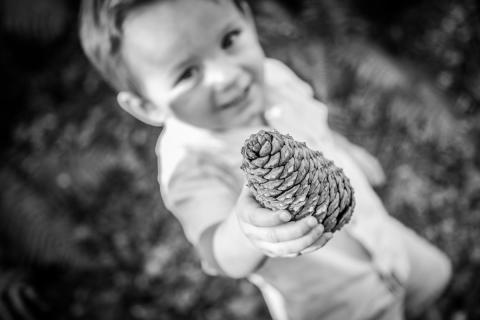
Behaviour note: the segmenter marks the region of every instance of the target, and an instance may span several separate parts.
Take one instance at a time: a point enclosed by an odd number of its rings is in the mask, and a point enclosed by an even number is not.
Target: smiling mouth
[[[249,95],[251,87],[251,84],[244,89],[242,93],[232,100],[222,106],[222,109],[228,109],[240,106],[241,105],[246,101],[248,100]]]

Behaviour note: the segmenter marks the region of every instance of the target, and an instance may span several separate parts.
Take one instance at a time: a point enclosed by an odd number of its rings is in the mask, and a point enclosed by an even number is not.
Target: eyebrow
[[[235,21],[228,21],[225,26],[223,26],[220,30],[219,39],[216,39],[221,43],[227,34],[233,30],[242,29],[245,27],[239,23]]]
[[[172,51],[168,54],[173,54],[174,58],[167,62],[167,69],[166,71],[169,77],[174,77],[177,72],[182,69],[186,66],[192,63],[196,58],[196,54],[194,53],[185,52],[185,50],[177,50],[174,45],[169,51]]]

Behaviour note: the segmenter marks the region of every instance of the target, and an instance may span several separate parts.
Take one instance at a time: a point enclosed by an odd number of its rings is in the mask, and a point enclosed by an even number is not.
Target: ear
[[[126,91],[122,91],[117,94],[117,102],[122,109],[130,114],[137,119],[149,125],[156,126],[161,126],[163,125],[167,115],[165,111],[161,108],[155,106],[149,102],[141,98],[133,93]]]

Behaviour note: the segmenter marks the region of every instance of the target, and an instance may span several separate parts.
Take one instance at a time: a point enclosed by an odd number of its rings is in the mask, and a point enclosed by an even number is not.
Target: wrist
[[[219,224],[214,235],[213,246],[214,251],[218,264],[227,275],[236,278],[244,277],[255,271],[260,264],[264,261],[265,256],[259,249],[255,247],[242,231],[236,213],[232,212],[223,222]]]

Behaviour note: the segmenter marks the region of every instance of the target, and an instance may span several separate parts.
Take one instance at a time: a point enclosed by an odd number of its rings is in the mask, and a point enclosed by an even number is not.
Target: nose
[[[242,85],[244,81],[244,73],[241,67],[234,63],[230,61],[226,60],[218,60],[210,63],[207,67],[206,77],[206,81],[213,90],[215,94],[219,96],[220,100],[224,100],[220,97],[224,96],[227,100],[229,96],[237,94],[237,91],[242,89]]]

